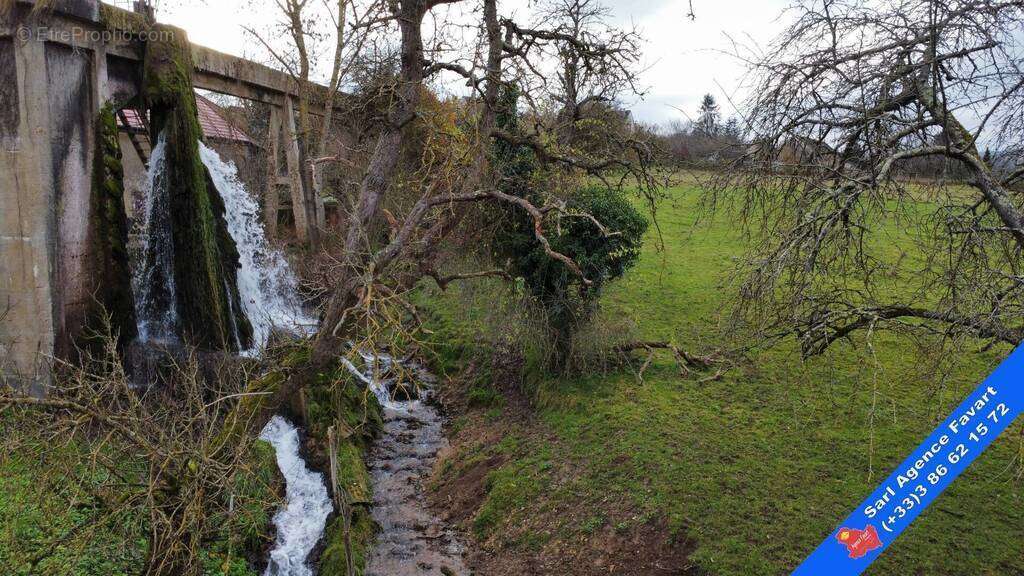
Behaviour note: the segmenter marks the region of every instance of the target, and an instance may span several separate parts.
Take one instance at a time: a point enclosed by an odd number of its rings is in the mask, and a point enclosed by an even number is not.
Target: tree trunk
[[[423,50],[421,24],[426,8],[424,0],[406,0],[400,3],[398,18],[401,34],[401,64],[397,101],[386,126],[378,141],[359,189],[359,195],[355,212],[349,219],[345,250],[345,264],[338,283],[339,287],[332,296],[322,319],[321,330],[316,339],[313,358],[317,361],[337,355],[350,328],[351,316],[346,313],[361,299],[356,291],[362,286],[361,275],[372,255],[371,229],[399,158],[405,128],[414,118],[419,103],[423,77]]]

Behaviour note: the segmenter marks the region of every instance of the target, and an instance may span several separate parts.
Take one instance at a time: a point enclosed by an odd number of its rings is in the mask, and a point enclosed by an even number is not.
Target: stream
[[[429,402],[430,387],[435,377],[414,364],[398,362],[386,355],[363,355],[365,368],[361,370],[348,360],[342,360],[347,369],[363,381],[381,402],[384,416],[383,431],[373,446],[368,463],[373,489],[372,517],[380,528],[367,560],[365,576],[470,576],[462,558],[465,550],[452,529],[427,508],[424,490],[439,451],[447,446],[441,414]],[[273,516],[277,535],[264,576],[313,576],[313,571],[308,565],[308,556],[322,537],[332,506],[322,474],[310,472],[299,454],[299,438],[297,429],[285,419],[275,416],[261,433],[261,438],[271,443],[276,451],[278,464],[287,482],[287,504]],[[398,373],[414,375],[416,392],[396,393],[400,380]]]
[[[426,505],[425,484],[431,475],[438,452],[448,445],[443,433],[441,415],[429,402],[430,387],[434,382],[434,377],[422,368],[410,363],[404,364],[405,371],[414,375],[419,392],[416,398],[402,401],[395,398],[396,362],[387,355],[362,355],[367,367],[363,373],[346,361],[349,370],[366,382],[381,401],[384,413],[384,430],[374,445],[368,462],[373,486],[373,518],[380,528],[367,562],[366,576],[402,576],[413,575],[466,576],[470,574],[463,561],[464,548],[451,528],[441,521]]]
[[[424,490],[439,451],[447,446],[440,413],[428,401],[434,377],[420,366],[385,355],[362,354],[363,369],[343,358],[344,365],[373,391],[384,410],[383,432],[373,445],[368,463],[373,487],[372,517],[380,528],[367,561],[366,576],[397,576],[418,575],[469,576],[463,561],[464,549],[452,530],[427,508]],[[252,346],[239,352],[244,356],[259,356],[276,329],[299,335],[311,333],[317,321],[307,314],[299,297],[296,279],[283,255],[268,243],[259,215],[259,207],[239,178],[236,167],[202,142],[198,142],[200,157],[225,205],[226,225],[239,253],[237,280],[241,310],[232,310],[232,317],[244,314],[254,330]],[[322,474],[309,469],[300,454],[299,430],[285,418],[274,416],[259,437],[273,445],[279,467],[286,482],[286,502],[273,518],[277,535],[263,576],[314,576],[308,557],[322,538],[333,507]],[[140,222],[141,247],[134,262],[133,287],[135,291],[140,342],[177,342],[178,322],[165,155],[166,141],[161,134],[152,155]]]
[[[261,433],[260,438],[270,443],[275,449],[277,462],[286,482],[286,503],[272,519],[278,533],[263,576],[313,576],[313,571],[306,562],[309,555],[323,535],[327,519],[333,508],[322,474],[310,471],[300,454],[300,440],[297,428],[279,415],[270,420]]]

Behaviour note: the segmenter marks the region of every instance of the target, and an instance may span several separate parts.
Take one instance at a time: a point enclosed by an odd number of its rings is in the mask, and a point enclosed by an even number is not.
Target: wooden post
[[[328,429],[328,444],[330,464],[330,472],[332,491],[335,506],[340,512],[341,508],[340,493],[338,489],[337,466],[337,446],[334,425]]]
[[[337,465],[337,438],[335,434],[335,426],[331,426],[328,430],[328,446],[330,461],[330,470],[332,490],[335,506],[343,521],[343,534],[346,557],[346,568],[347,576],[355,576],[354,560],[352,556],[351,539],[351,507],[347,490],[338,482]]]
[[[306,391],[304,388],[299,390],[299,394],[298,396],[300,405],[299,408],[303,426],[308,428],[309,424],[309,420],[308,407],[306,395]]]
[[[316,222],[318,227],[323,231],[326,227],[326,221],[325,206],[323,198],[318,194],[316,194],[314,199],[316,211]]]
[[[297,237],[303,244],[309,240],[309,228],[312,224],[307,217],[307,204],[302,179],[297,129],[294,108],[294,102],[291,96],[286,96],[284,100],[284,121],[287,138],[285,143],[286,157],[291,193],[292,205]]]

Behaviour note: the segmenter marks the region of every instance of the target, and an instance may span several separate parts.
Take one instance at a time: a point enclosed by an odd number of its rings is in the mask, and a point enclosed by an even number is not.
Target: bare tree
[[[555,162],[569,169],[581,170],[602,178],[615,171],[626,179],[605,184],[619,187],[627,179],[646,194],[659,187],[648,169],[654,155],[650,139],[629,120],[629,113],[617,107],[622,98],[643,96],[645,89],[638,83],[643,41],[637,30],[620,28],[613,24],[611,11],[598,0],[549,0],[539,4],[531,24],[522,24],[509,17],[500,19],[505,35],[500,60],[508,71],[503,82],[516,86],[535,121],[518,143],[530,145],[542,160]],[[517,138],[499,131],[492,136],[515,144]]]
[[[334,268],[310,362],[292,373],[272,394],[239,404],[236,422],[225,434],[251,433],[328,364],[344,352],[361,331],[375,331],[397,303],[415,320],[415,311],[403,297],[421,278],[442,278],[444,284],[463,278],[506,274],[498,269],[445,277],[437,272],[444,242],[462,226],[471,206],[491,202],[507,203],[521,209],[533,220],[535,237],[549,256],[561,262],[572,273],[584,276],[572,259],[551,249],[546,233],[566,211],[564,202],[555,197],[541,205],[501,191],[487,160],[492,141],[499,139],[529,148],[541,163],[571,173],[603,179],[609,186],[624,187],[632,183],[652,201],[658,187],[648,143],[627,133],[596,157],[565,150],[550,136],[551,126],[538,122],[533,130],[512,134],[496,127],[497,95],[502,85],[514,84],[527,88],[536,104],[550,95],[529,82],[545,75],[540,69],[547,50],[559,42],[574,48],[584,69],[624,71],[618,60],[636,61],[626,47],[607,47],[602,39],[582,34],[576,37],[559,29],[525,27],[499,15],[497,0],[484,0],[481,12],[471,12],[480,19],[481,41],[476,44],[479,49],[459,58],[443,60],[445,39],[433,35],[427,48],[423,31],[424,18],[433,10],[459,0],[401,0],[388,4],[388,12],[377,20],[397,29],[399,65],[390,106],[364,170],[353,207],[344,224],[345,241]],[[396,193],[398,163],[411,128],[429,118],[422,106],[426,80],[442,73],[456,73],[473,89],[476,131],[463,138],[450,130],[437,130],[434,135],[445,142],[445,149],[416,180],[401,182],[401,188],[413,196],[406,204],[391,204],[400,214],[384,208],[385,200]]]
[[[746,263],[740,311],[767,331],[796,332],[806,354],[821,353],[834,341],[862,329],[896,328],[1015,344],[1024,337],[1021,250],[1024,246],[1024,215],[1019,184],[1024,172],[1024,78],[1022,74],[1024,3],[1018,0],[981,0],[876,2],[872,0],[807,0],[795,6],[795,21],[762,58],[750,60],[755,83],[745,117],[757,141],[709,198],[709,207],[726,200],[739,200],[746,223],[759,239]],[[937,172],[925,181],[909,179],[908,165],[924,157],[961,169],[965,181],[950,181]],[[979,140],[996,148],[990,163],[979,151]]]
[[[247,26],[246,31],[257,40],[277,66],[284,69],[296,83],[297,130],[296,137],[299,153],[302,187],[306,196],[306,221],[311,244],[318,246],[323,217],[321,200],[324,190],[323,172],[317,168],[328,160],[327,153],[334,124],[335,105],[341,89],[356,65],[362,50],[387,20],[382,18],[385,8],[383,0],[358,1],[354,0],[322,0],[314,4],[310,0],[278,0],[273,2],[281,20],[264,32]],[[320,55],[318,49],[324,43],[330,47],[330,75],[325,89],[313,81]],[[286,41],[279,40],[282,33]]]
[[[393,222],[391,240],[381,247],[374,247],[369,231],[372,222],[381,216],[379,209],[396,165],[405,128],[414,118],[425,78],[446,71],[463,76],[479,98],[478,138],[467,158],[478,160],[485,157],[492,139],[504,139],[531,148],[541,161],[603,177],[617,168],[620,187],[631,175],[644,191],[657,186],[649,170],[649,155],[642,142],[625,139],[622,146],[604,158],[580,157],[549,142],[542,133],[510,134],[496,128],[497,96],[500,86],[514,82],[529,89],[524,70],[543,77],[538,60],[543,59],[547,49],[559,43],[574,50],[583,68],[596,70],[591,74],[597,79],[599,67],[616,76],[627,74],[625,62],[637,59],[626,45],[608,47],[603,36],[592,38],[584,28],[576,35],[566,33],[560,22],[552,29],[529,28],[499,17],[496,0],[484,0],[481,27],[484,37],[481,54],[467,57],[470,63],[427,58],[420,25],[428,10],[447,2],[401,1],[394,12],[402,37],[397,98],[361,182],[356,209],[348,220],[344,267],[338,286],[326,310],[322,330],[317,339],[319,352],[334,354],[349,329],[346,322],[371,290],[367,283],[382,278],[387,267],[410,258],[417,273],[405,278],[406,284],[433,270],[424,264],[465,214],[452,206],[482,202],[507,202],[518,206],[535,219],[537,240],[548,247],[544,231],[546,215],[562,209],[557,203],[537,207],[525,199],[505,194],[498,190],[486,162],[473,162],[474,168],[456,183],[423,182],[422,194],[402,220]],[[578,273],[579,269],[569,258],[548,249],[549,255]],[[533,90],[534,101],[548,95]],[[504,76],[510,69],[520,73],[513,78]],[[635,82],[634,77],[614,82]],[[399,265],[409,269],[409,261]]]
[[[522,55],[518,63],[525,72],[537,72],[539,67],[546,68],[541,56],[557,64],[553,75],[557,82],[549,82],[545,73],[534,76],[539,89],[525,91],[534,103],[545,93],[557,108],[555,130],[565,148],[580,151],[580,133],[588,129],[587,120],[599,116],[594,113],[627,94],[642,95],[644,90],[636,83],[642,38],[636,30],[619,28],[611,24],[612,12],[598,0],[547,0],[541,3],[530,27],[521,26],[508,19],[504,24],[518,45],[514,50]],[[519,79],[525,79],[530,74],[521,74]]]

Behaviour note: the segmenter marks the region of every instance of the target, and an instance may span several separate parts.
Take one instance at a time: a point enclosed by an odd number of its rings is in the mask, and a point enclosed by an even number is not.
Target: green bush
[[[533,225],[528,216],[521,216],[515,226],[503,231],[496,245],[496,255],[510,262],[513,274],[522,279],[524,286],[544,307],[555,342],[555,369],[564,369],[576,330],[591,317],[603,287],[610,281],[622,276],[638,259],[648,222],[620,191],[598,186],[587,186],[576,191],[566,203],[567,214],[561,215],[557,227],[553,222],[545,228],[552,249],[569,257],[578,265],[589,284],[562,262],[550,257],[533,234]],[[606,230],[601,229],[589,216],[600,222]]]
[[[622,276],[639,258],[647,221],[634,207],[622,191],[598,185],[587,185],[572,192],[565,201],[565,211],[551,212],[543,228],[552,249],[569,257],[578,265],[588,283],[562,262],[549,256],[535,234],[535,224],[531,216],[518,206],[509,205],[501,208],[498,215],[499,223],[493,246],[493,257],[499,262],[508,262],[513,275],[521,279],[522,285],[543,307],[553,334],[555,347],[554,367],[558,372],[564,368],[572,345],[572,336],[582,323],[590,319],[603,286],[608,282]],[[500,140],[494,144],[493,159],[502,192],[529,200],[538,207],[546,204],[541,184],[544,179],[533,152],[529,147]],[[501,109],[497,119],[498,127],[513,134],[518,133],[517,91],[507,88],[501,96]]]

